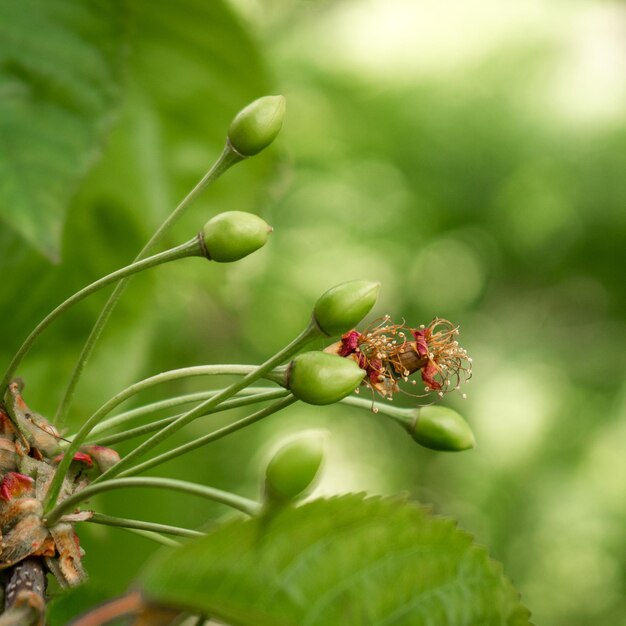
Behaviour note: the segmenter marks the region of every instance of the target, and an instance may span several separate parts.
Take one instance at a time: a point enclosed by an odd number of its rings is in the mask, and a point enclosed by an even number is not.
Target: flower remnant
[[[82,563],[83,553],[74,526],[75,522],[84,521],[92,517],[92,512],[87,510],[72,512],[50,526],[45,518],[43,503],[58,465],[63,456],[60,433],[43,417],[31,410],[22,397],[23,382],[15,380],[10,383],[4,398],[0,402],[0,572],[5,579],[6,593],[1,624],[26,624],[24,612],[27,608],[32,616],[28,624],[43,624],[45,620],[45,576],[50,571],[61,588],[77,586],[85,581],[87,576]],[[91,445],[74,454],[71,468],[63,482],[61,498],[64,499],[88,486],[91,480],[120,457],[111,449]]]
[[[471,377],[472,372],[471,359],[456,340],[460,329],[447,320],[435,317],[428,326],[421,325],[417,328],[391,322],[390,317],[386,316],[370,326],[362,333],[352,330],[344,334],[341,340],[327,347],[325,351],[354,360],[367,373],[364,384],[387,399],[392,399],[393,395],[401,390],[399,381],[408,382],[411,375],[419,370],[424,385],[424,394],[414,394],[422,396],[435,392],[439,398],[451,390],[460,390],[460,385]]]

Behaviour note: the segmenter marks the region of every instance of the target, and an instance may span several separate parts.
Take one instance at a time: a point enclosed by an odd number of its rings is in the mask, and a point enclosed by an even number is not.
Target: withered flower
[[[426,327],[422,326],[418,329],[410,329],[415,339],[415,348],[421,358],[427,359],[427,363],[421,368],[421,376],[426,385],[426,391],[435,390],[440,395],[452,389],[459,390],[461,383],[469,379],[472,374],[472,360],[467,354],[466,350],[462,348],[456,338],[459,334],[459,329],[446,319],[436,318]]]
[[[471,377],[471,359],[457,341],[459,329],[446,319],[434,318],[429,325],[412,328],[404,324],[394,324],[388,315],[361,332],[352,330],[344,334],[340,341],[326,348],[327,352],[353,359],[367,373],[364,384],[387,399],[392,399],[393,395],[401,390],[399,381],[409,382],[409,376],[419,371],[425,386],[422,396],[434,392],[440,397],[452,390],[459,390],[462,383]]]

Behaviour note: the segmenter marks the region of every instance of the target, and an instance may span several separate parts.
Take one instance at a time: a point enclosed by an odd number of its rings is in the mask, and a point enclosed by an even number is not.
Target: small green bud
[[[345,332],[353,328],[363,319],[375,304],[381,283],[361,280],[355,280],[340,284],[328,290],[320,297],[315,305],[313,316],[315,321],[319,327],[326,335],[331,336]]]
[[[474,435],[468,423],[454,410],[440,406],[429,406],[418,409],[416,419],[407,428],[408,432],[416,442],[427,448],[442,451],[461,451],[473,448],[476,444]]]
[[[337,402],[351,393],[360,383],[365,375],[365,370],[361,369],[354,360],[318,351],[304,353],[295,357],[290,366],[288,376],[288,387],[295,397],[304,402],[315,405],[325,405]]]
[[[233,262],[245,257],[263,246],[267,241],[268,236],[272,229],[264,220],[254,214],[238,211],[232,211],[218,214],[206,223],[200,235],[207,258],[217,262]]]
[[[281,129],[285,115],[285,98],[281,95],[267,96],[255,100],[240,111],[230,124],[228,138],[231,146],[241,155],[245,157],[250,157],[260,152],[272,143]]]
[[[287,503],[303,496],[310,491],[313,486],[323,461],[324,451],[324,434],[318,431],[310,431],[286,443],[274,454],[266,469],[265,478],[265,494],[268,501],[272,503]]]

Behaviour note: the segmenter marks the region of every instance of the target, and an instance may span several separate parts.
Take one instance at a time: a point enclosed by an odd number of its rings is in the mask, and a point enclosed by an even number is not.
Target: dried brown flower
[[[361,332],[352,330],[344,334],[340,341],[326,348],[327,352],[355,360],[367,373],[364,384],[389,400],[400,390],[399,381],[408,382],[411,375],[419,371],[425,386],[422,396],[434,392],[440,397],[452,390],[459,390],[462,383],[470,378],[472,373],[471,359],[456,340],[460,329],[447,320],[435,317],[428,326],[421,325],[418,329],[403,324],[392,323],[388,315]]]

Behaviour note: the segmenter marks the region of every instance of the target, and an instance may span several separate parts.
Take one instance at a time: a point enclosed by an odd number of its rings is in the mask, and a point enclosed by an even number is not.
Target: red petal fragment
[[[90,455],[82,452],[78,452],[74,454],[72,461],[73,460],[82,463],[89,466],[89,467],[93,466],[93,461]],[[57,464],[63,459],[64,455],[65,454],[61,454],[53,459],[53,462]]]
[[[86,453],[80,452],[78,452],[74,454],[73,461],[77,461],[87,465],[91,467],[92,465],[93,467],[93,461],[90,455]]]
[[[439,390],[443,386],[433,377],[438,373],[438,369],[435,364],[431,360],[421,369],[421,375],[422,379],[427,386],[434,390]]]
[[[379,378],[383,371],[382,366],[382,361],[376,358],[369,361],[367,369],[369,380],[372,384],[379,382]]]
[[[342,345],[339,355],[344,357],[356,351],[361,334],[355,330],[351,330],[344,334],[341,339]]]
[[[6,502],[15,497],[19,497],[30,490],[34,484],[34,480],[30,477],[16,472],[8,472],[3,478],[0,484],[0,498]]]
[[[418,353],[421,357],[427,356],[429,352],[427,341],[431,332],[427,329],[421,330],[417,330],[413,329],[412,332],[414,337],[416,341],[416,345]]]

